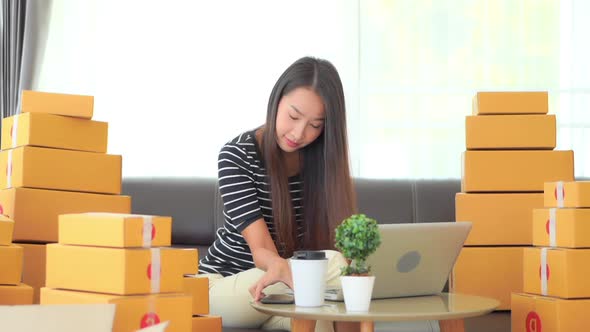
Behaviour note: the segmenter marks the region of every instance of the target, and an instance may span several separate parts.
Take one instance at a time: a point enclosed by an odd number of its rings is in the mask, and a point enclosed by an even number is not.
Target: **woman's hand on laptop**
[[[285,283],[288,287],[292,289],[293,287],[292,275],[290,266],[287,260],[278,256],[270,265],[269,263],[268,268],[263,276],[253,285],[249,289],[250,292],[255,301],[259,301],[264,295],[263,290],[268,286],[276,283],[281,282]]]

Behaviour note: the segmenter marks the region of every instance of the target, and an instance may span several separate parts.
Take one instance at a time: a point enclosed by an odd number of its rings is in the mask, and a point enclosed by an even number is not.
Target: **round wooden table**
[[[404,321],[439,320],[441,332],[452,332],[464,331],[463,319],[465,318],[487,314],[499,306],[499,302],[494,299],[476,296],[452,293],[443,293],[439,295],[373,300],[368,312],[347,312],[344,302],[336,302],[326,301],[322,307],[299,307],[293,304],[288,305],[282,304],[263,304],[259,302],[251,303],[252,307],[261,312],[275,316],[291,317],[292,332],[313,332],[316,320],[343,321],[353,321],[361,323],[361,332],[374,332],[374,321]]]

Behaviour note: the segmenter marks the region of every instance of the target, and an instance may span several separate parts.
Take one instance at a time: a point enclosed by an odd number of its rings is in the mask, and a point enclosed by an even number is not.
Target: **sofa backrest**
[[[215,230],[223,224],[222,205],[217,188],[217,180],[213,178],[124,178],[123,183],[123,194],[132,196],[132,211],[139,214],[168,215],[173,217],[172,240],[174,245],[207,246],[214,242]],[[377,179],[356,179],[355,184],[357,195],[358,211],[376,219],[381,223],[442,222],[455,220],[455,194],[460,191],[460,179],[444,180],[399,180]]]

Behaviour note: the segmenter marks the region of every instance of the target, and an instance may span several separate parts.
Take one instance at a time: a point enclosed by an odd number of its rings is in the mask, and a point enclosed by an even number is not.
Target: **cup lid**
[[[326,259],[326,256],[324,251],[295,251],[293,254],[293,259],[306,260],[321,260]]]

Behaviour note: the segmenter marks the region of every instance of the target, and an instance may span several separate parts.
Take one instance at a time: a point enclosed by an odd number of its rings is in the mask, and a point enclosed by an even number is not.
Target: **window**
[[[471,100],[477,91],[521,91],[548,90],[550,95],[550,113],[556,114],[558,122],[558,149],[574,149],[576,176],[590,176],[588,141],[590,137],[590,81],[588,74],[590,51],[583,32],[590,31],[590,26],[585,18],[590,11],[590,5],[584,1],[563,1],[545,0],[523,1],[502,0],[476,1],[465,0],[431,1],[378,1],[361,2],[360,41],[360,129],[362,141],[356,166],[360,175],[370,177],[460,178],[461,153],[465,148],[465,116],[471,114]]]
[[[413,178],[460,178],[461,152],[465,150],[464,120],[471,112],[471,99],[477,90],[549,90],[551,112],[558,118],[558,149],[574,149],[577,176],[590,177],[590,151],[586,143],[590,138],[590,52],[584,33],[589,30],[590,3],[582,0],[477,1],[463,0],[429,1],[422,0],[320,1],[214,1],[202,2],[171,0],[164,5],[155,0],[91,1],[62,0],[53,2],[43,62],[34,86],[38,90],[95,95],[95,120],[109,121],[109,153],[123,154],[123,176],[216,176],[218,151],[224,143],[243,131],[264,123],[268,97],[276,79],[288,65],[301,56],[312,55],[329,59],[339,70],[345,87],[353,174],[358,177]]]

